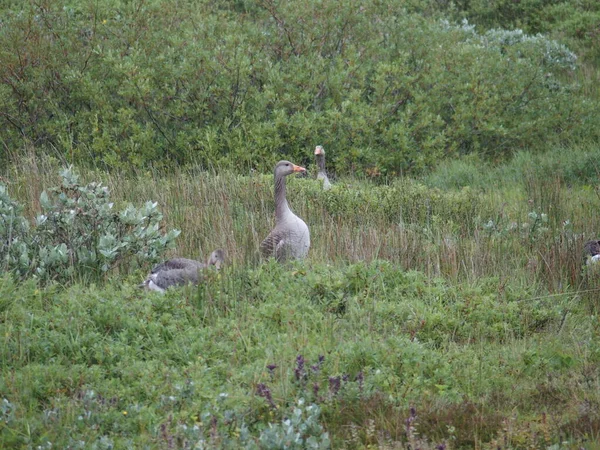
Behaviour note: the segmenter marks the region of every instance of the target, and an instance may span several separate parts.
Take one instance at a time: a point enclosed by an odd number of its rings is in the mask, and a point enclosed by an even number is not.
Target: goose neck
[[[275,195],[276,217],[276,221],[282,220],[290,211],[290,209],[286,197],[286,183],[285,176],[275,176]]]
[[[316,159],[319,173],[325,173],[325,156],[321,154],[322,155],[317,155]]]

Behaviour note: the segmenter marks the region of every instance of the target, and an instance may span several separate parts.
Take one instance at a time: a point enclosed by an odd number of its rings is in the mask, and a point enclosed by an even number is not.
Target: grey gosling
[[[211,253],[206,263],[186,258],[175,258],[164,262],[154,267],[148,277],[140,286],[150,290],[164,292],[168,287],[183,285],[189,283],[196,285],[202,281],[202,271],[212,266],[219,270],[224,261],[224,251],[220,248]]]

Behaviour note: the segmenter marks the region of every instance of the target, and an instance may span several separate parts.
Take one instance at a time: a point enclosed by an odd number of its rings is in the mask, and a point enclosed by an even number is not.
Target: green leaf
[[[46,191],[45,190],[41,193],[40,198],[40,204],[43,209],[47,210],[52,208],[52,204]]]

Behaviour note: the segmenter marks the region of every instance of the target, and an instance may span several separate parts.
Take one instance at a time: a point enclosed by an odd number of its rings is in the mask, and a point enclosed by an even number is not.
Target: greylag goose
[[[589,265],[600,261],[600,241],[596,240],[592,240],[584,243],[584,257],[586,265]]]
[[[275,197],[275,220],[276,224],[273,229],[260,245],[260,250],[265,257],[275,257],[278,262],[283,262],[289,259],[299,259],[303,258],[307,255],[310,245],[310,235],[308,227],[305,222],[291,211],[286,198],[286,176],[296,172],[306,172],[305,168],[296,165],[288,161],[279,161],[276,165],[274,171]]]
[[[318,144],[315,148],[314,152],[318,168],[317,180],[323,180],[323,190],[328,190],[331,188],[331,184],[326,173],[325,166],[325,152],[322,146]]]
[[[211,253],[206,263],[186,258],[175,258],[164,262],[154,267],[146,280],[140,286],[152,290],[163,292],[169,287],[181,285],[189,283],[196,285],[202,280],[200,271],[212,266],[219,270],[224,260],[224,250],[218,249]]]

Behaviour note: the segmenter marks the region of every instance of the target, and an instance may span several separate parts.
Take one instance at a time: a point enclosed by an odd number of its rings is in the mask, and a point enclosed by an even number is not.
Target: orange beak
[[[321,155],[323,151],[322,148],[323,147],[317,146],[315,149],[314,154],[317,155]]]
[[[304,167],[298,166],[293,164],[293,172],[306,172],[306,169]]]

